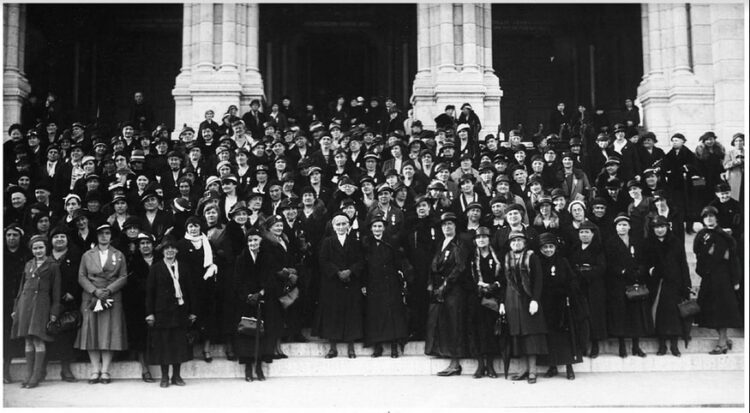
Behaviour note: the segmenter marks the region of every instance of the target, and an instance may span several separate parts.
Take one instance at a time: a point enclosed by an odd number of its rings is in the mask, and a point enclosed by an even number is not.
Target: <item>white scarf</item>
[[[183,305],[184,303],[183,297],[179,282],[179,271],[177,261],[170,265],[165,259],[164,261],[168,271],[173,281],[173,285],[175,290],[175,297],[178,301],[178,305]],[[175,267],[173,272],[172,267]]]
[[[201,234],[198,236],[193,236],[186,233],[184,236],[184,238],[192,242],[196,242],[200,241],[202,245],[203,251],[203,268],[206,269],[203,278],[205,280],[212,277],[216,274],[217,270],[216,266],[213,262],[213,252],[209,240],[205,234]]]

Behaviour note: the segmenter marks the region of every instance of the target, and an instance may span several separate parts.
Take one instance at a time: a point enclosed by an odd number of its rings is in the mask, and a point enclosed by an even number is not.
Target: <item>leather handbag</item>
[[[696,299],[692,298],[691,299],[687,299],[683,301],[678,304],[678,309],[682,318],[688,318],[697,315],[700,311],[700,307]]]
[[[242,317],[237,327],[237,333],[241,335],[250,336],[252,337],[257,336],[262,336],[264,333],[264,324],[262,320],[259,320],[255,317]]]
[[[51,335],[58,335],[65,332],[78,329],[82,323],[82,313],[78,310],[71,310],[61,313],[60,316],[54,322],[50,322],[47,326],[47,333]]]
[[[706,181],[705,177],[699,176],[692,176],[691,179],[693,188],[705,188],[706,186]]]
[[[481,305],[491,310],[495,313],[498,313],[499,309],[499,304],[496,298],[490,297],[482,297],[481,300]]]
[[[650,293],[646,285],[636,284],[626,286],[625,293],[626,296],[629,301],[639,301],[644,300],[648,297]]]
[[[288,308],[290,306],[298,299],[299,295],[299,289],[296,287],[294,287],[285,294],[278,298],[281,305],[284,309]]]

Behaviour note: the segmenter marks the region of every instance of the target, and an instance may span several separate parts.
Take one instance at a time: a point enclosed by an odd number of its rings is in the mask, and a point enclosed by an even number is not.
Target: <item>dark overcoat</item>
[[[47,257],[40,266],[36,268],[35,257],[28,261],[25,265],[21,282],[14,305],[15,316],[11,331],[11,339],[23,338],[31,336],[39,338],[45,341],[54,341],[53,337],[48,334],[46,328],[51,315],[59,316],[61,308],[60,300],[61,278],[59,265],[52,257]]]
[[[695,321],[701,326],[708,328],[741,328],[743,324],[736,295],[732,286],[740,283],[741,275],[740,265],[738,261],[734,240],[720,228],[712,229],[704,228],[695,235],[693,250],[696,255],[696,272],[701,278],[701,282],[698,300],[701,310]]]
[[[652,235],[647,241],[645,250],[647,259],[647,268],[654,268],[650,277],[655,306],[652,310],[654,321],[655,333],[660,336],[683,336],[683,323],[678,308],[678,304],[689,296],[691,283],[684,245],[677,237],[671,233],[661,242]]]
[[[645,261],[641,241],[634,237],[629,237],[629,245],[625,244],[619,236],[615,235],[605,243],[605,251],[608,268],[607,273],[607,323],[610,335],[618,337],[644,337],[652,331],[652,321],[648,299],[637,301],[627,300],[625,292],[627,287],[636,283],[644,286],[648,280],[644,265]]]

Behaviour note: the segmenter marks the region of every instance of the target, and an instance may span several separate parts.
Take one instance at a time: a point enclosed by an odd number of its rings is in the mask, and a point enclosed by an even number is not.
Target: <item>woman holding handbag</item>
[[[52,249],[51,256],[59,265],[61,277],[61,314],[69,312],[77,312],[80,320],[81,288],[78,282],[78,272],[81,254],[79,250],[70,243],[70,237],[68,228],[64,226],[57,226],[51,232]],[[54,341],[50,343],[48,353],[48,360],[61,360],[61,377],[63,381],[72,382],[77,381],[70,368],[71,363],[75,358],[74,342],[76,338],[78,326],[73,327],[56,335]]]
[[[127,282],[127,269],[124,255],[110,245],[112,235],[110,223],[100,224],[96,230],[97,238],[97,245],[83,254],[78,273],[78,281],[83,289],[81,309],[82,315],[82,324],[75,341],[75,348],[88,351],[93,370],[89,379],[89,384],[102,383],[107,384],[111,382],[109,370],[114,352],[128,349],[126,325],[121,290]]]
[[[262,367],[262,362],[269,363],[273,361],[276,343],[281,336],[283,329],[281,307],[278,299],[283,293],[274,269],[273,257],[262,245],[262,236],[259,230],[253,227],[248,230],[245,247],[235,261],[233,281],[237,313],[234,318],[238,324],[243,317],[256,317],[263,321],[263,333],[259,338],[254,335],[246,335],[238,331],[233,340],[233,347],[240,364],[244,364],[245,380],[249,382],[254,380],[253,373],[257,374],[257,379],[261,381],[266,379]],[[262,318],[258,313],[260,309]]]
[[[670,341],[669,351],[678,358],[681,354],[677,346],[678,337],[683,335],[683,322],[679,311],[678,304],[689,297],[691,286],[690,274],[683,242],[670,230],[670,222],[664,217],[659,215],[649,222],[650,232],[646,244],[646,265],[649,269],[649,276],[652,280],[651,284],[656,288],[653,311],[655,332],[658,337],[659,343],[657,355],[665,355],[667,350],[666,339]]]
[[[701,286],[698,296],[698,301],[701,311],[696,319],[697,324],[702,327],[716,329],[719,335],[718,345],[708,354],[725,354],[731,347],[731,341],[727,337],[727,328],[742,328],[743,324],[736,294],[740,287],[740,282],[742,275],[741,265],[738,260],[735,240],[719,226],[717,217],[718,211],[714,206],[706,206],[701,212],[704,228],[695,235],[693,250],[696,256],[696,272],[701,278]]]
[[[55,340],[47,333],[47,326],[52,322],[56,321],[61,309],[60,299],[61,279],[59,265],[53,258],[48,256],[48,241],[46,237],[39,235],[31,236],[28,244],[34,257],[26,263],[11,317],[13,321],[11,332],[11,339],[24,338],[26,359],[27,376],[22,384],[22,388],[36,388],[42,379],[46,353],[46,343]]]
[[[496,378],[497,374],[494,368],[494,357],[500,353],[499,339],[493,334],[498,317],[501,269],[500,257],[490,245],[490,230],[485,227],[481,227],[476,230],[474,237],[475,248],[470,262],[472,279],[476,286],[476,294],[470,295],[467,299],[469,350],[477,358],[478,366],[473,378],[487,377]]]
[[[607,273],[607,323],[610,335],[618,338],[619,344],[619,355],[623,358],[627,357],[627,352],[625,348],[625,338],[632,337],[632,354],[641,357],[647,356],[639,346],[639,338],[647,336],[652,328],[652,319],[649,313],[648,296],[648,291],[644,290],[647,279],[646,271],[644,265],[644,254],[640,240],[630,235],[630,219],[625,213],[621,213],[614,219],[615,233],[605,244],[605,253],[608,266]]]
[[[176,240],[170,235],[166,235],[160,246],[164,259],[154,261],[149,271],[146,289],[145,310],[146,314],[145,321],[149,328],[148,333],[147,360],[150,365],[160,365],[161,369],[160,387],[165,388],[170,386],[169,367],[172,364],[172,375],[171,384],[179,386],[186,385],[180,374],[181,363],[192,359],[192,349],[188,341],[188,327],[196,321],[195,296],[191,281],[191,269],[188,264],[177,260],[178,250]]]

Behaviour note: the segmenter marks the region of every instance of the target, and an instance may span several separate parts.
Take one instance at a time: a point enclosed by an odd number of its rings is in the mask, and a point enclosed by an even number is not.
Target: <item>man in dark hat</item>
[[[253,99],[250,104],[250,110],[243,115],[242,119],[248,132],[252,134],[253,138],[258,139],[264,135],[264,131],[263,124],[268,120],[266,115],[259,111],[261,104],[259,99]]]

